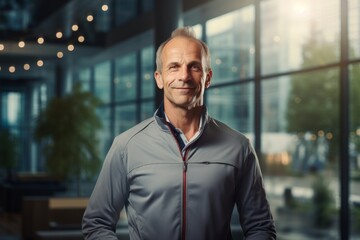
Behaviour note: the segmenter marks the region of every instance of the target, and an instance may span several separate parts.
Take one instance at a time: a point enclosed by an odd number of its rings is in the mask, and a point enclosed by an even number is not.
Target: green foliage
[[[97,136],[97,132],[101,127],[101,121],[96,113],[96,108],[101,102],[89,92],[82,92],[79,84],[74,86],[72,93],[63,97],[57,97],[50,100],[47,106],[38,118],[35,134],[36,139],[44,142],[44,154],[46,159],[47,169],[51,173],[64,178],[76,177],[79,182],[81,176],[90,177],[94,176],[98,171],[101,161],[98,148],[99,142]]]
[[[353,206],[352,209],[352,224],[353,222],[352,230],[353,228],[355,232],[360,232],[360,206]]]
[[[339,74],[337,70],[326,70],[300,74],[298,74],[292,77],[290,94],[288,104],[287,118],[288,126],[288,131],[296,133],[302,133],[309,132],[315,134],[319,131],[332,132],[334,137],[339,133],[335,132],[338,127],[339,115]],[[303,68],[316,66],[323,63],[325,59],[336,59],[335,47],[330,44],[328,44],[312,40],[307,44],[303,48],[304,53]]]
[[[333,217],[335,212],[335,201],[332,190],[330,188],[326,181],[322,176],[318,176],[313,184],[313,190],[314,196],[313,194],[314,213],[313,211],[314,216],[315,226],[323,228],[328,227],[332,224]]]
[[[17,147],[17,141],[15,136],[7,129],[1,129],[0,132],[0,157],[1,155],[0,162],[0,167],[1,167],[7,170],[10,170],[16,167],[17,163],[17,150],[16,145]]]

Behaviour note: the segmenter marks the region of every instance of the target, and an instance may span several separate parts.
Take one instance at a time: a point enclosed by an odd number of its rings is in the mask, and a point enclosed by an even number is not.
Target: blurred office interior
[[[211,115],[243,133],[251,140],[258,154],[268,196],[280,239],[360,239],[360,0],[133,0],[0,0],[0,117],[1,139],[0,179],[1,183],[0,216],[0,239],[60,239],[81,239],[80,217],[94,184],[102,162],[115,136],[152,115],[162,98],[161,92],[157,91],[153,77],[156,47],[178,26],[193,26],[197,35],[210,47],[213,72],[212,84],[205,94],[205,100]],[[77,84],[81,84],[81,90],[100,101],[94,109],[101,124],[95,133],[96,150],[101,161],[91,167],[82,165],[74,172],[75,164],[69,154],[51,166],[57,170],[65,169],[65,174],[60,176],[49,170],[48,157],[44,151],[51,142],[48,135],[38,140],[35,135],[41,115],[52,100],[74,95]],[[122,212],[118,227],[119,239],[126,239],[126,215]],[[56,108],[59,115],[71,120],[67,107],[71,105]],[[242,234],[234,211],[234,237]],[[51,125],[53,129],[66,129],[61,118],[53,117],[60,123]]]

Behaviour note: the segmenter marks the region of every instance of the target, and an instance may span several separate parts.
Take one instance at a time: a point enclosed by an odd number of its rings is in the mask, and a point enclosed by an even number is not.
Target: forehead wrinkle
[[[202,61],[202,56],[201,45],[199,44],[195,41],[191,39],[179,37],[175,37],[177,38],[172,39],[164,48],[162,56],[163,61],[165,64],[164,60],[167,60],[166,66],[168,66],[172,64],[180,64],[184,62],[185,62],[187,56],[190,56],[191,62],[187,64],[194,63],[201,63]]]

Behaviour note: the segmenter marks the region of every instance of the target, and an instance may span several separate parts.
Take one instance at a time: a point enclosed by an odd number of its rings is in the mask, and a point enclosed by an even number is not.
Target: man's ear
[[[161,73],[159,71],[155,71],[154,73],[154,77],[156,81],[156,83],[159,89],[163,89],[164,86]]]
[[[205,87],[206,88],[208,88],[210,86],[211,82],[212,74],[212,70],[208,70],[210,71],[206,74]]]

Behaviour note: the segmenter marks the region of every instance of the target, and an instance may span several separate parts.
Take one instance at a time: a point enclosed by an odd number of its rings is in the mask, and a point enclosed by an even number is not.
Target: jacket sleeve
[[[266,196],[261,172],[258,159],[254,150],[250,143],[249,144],[245,154],[245,158],[241,160],[242,164],[237,192],[237,198],[236,202],[242,229],[247,240],[271,240],[276,239],[276,231],[274,222]]]
[[[82,224],[82,228],[84,239],[92,240],[95,239],[117,239],[115,231],[116,231],[116,226],[119,219],[120,212],[122,209],[127,198],[127,175],[123,160],[124,156],[119,145],[115,139],[106,157],[93,191],[90,197],[87,208],[84,213]]]

